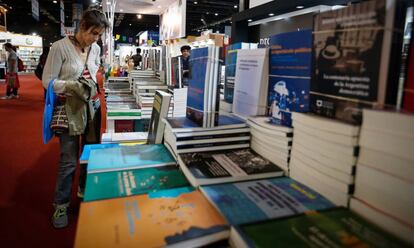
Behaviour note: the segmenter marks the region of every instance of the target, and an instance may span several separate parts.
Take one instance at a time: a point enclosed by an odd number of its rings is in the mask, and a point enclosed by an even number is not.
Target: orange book
[[[229,234],[229,227],[226,221],[204,197],[201,192],[189,187],[160,191],[155,193],[93,202],[85,202],[81,204],[75,242],[75,247],[162,247],[166,246],[191,247],[204,245],[228,238]]]

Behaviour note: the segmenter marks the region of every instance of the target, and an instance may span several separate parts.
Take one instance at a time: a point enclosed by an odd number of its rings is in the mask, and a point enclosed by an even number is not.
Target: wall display
[[[405,19],[405,8],[402,1],[377,0],[352,5],[346,8],[321,13],[315,16],[314,25],[313,61],[314,65],[311,88],[311,110],[318,114],[352,123],[361,123],[361,107],[383,107],[387,104],[395,106],[397,96],[399,71],[393,68],[399,68],[401,57],[402,31]]]
[[[179,0],[174,3],[160,15],[160,40],[177,39],[175,38],[185,37],[186,35],[185,25],[186,21],[186,0]]]

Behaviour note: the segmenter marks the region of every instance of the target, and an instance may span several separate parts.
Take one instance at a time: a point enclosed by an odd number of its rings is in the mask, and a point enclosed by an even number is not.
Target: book
[[[269,63],[270,67],[269,76],[268,101],[269,113],[271,117],[271,121],[277,124],[288,126],[292,126],[291,112],[309,112],[309,93],[311,73],[312,30],[306,30],[297,31],[277,34],[270,37],[270,54]]]
[[[90,156],[88,166],[88,173],[94,173],[110,171],[115,171],[128,169],[143,168],[171,165],[175,165],[176,164],[175,160],[163,144],[156,144],[154,145],[123,146],[98,150],[92,150]]]
[[[85,202],[81,203],[75,240],[75,247],[114,247],[118,246],[129,247],[192,247],[206,245],[227,238],[229,234],[229,228],[226,221],[204,197],[200,191],[187,187],[179,188],[160,191],[148,194],[99,201]]]
[[[110,143],[108,144],[86,144],[83,148],[83,150],[79,159],[80,160],[80,164],[87,164],[92,150],[101,149],[103,149],[117,147],[120,145],[117,143]]]
[[[171,94],[161,91],[157,90],[154,97],[154,101],[149,128],[148,135],[148,144],[161,144],[163,139],[165,124],[162,120],[166,118],[168,113],[169,108],[171,99]]]
[[[128,170],[88,174],[87,176],[84,199],[85,202],[99,200],[129,196],[134,195],[145,194],[159,191],[165,189],[175,188],[189,186],[188,182],[183,174],[178,169],[176,166],[162,166],[162,167]]]
[[[302,113],[293,112],[292,115],[293,123],[298,122],[306,125],[316,129],[346,136],[358,136],[360,131],[360,125],[354,125],[345,123],[335,120],[325,118],[309,113],[306,114]]]
[[[398,83],[400,70],[393,68],[400,68],[403,35],[406,7],[404,1],[374,0],[350,5],[346,7],[317,14],[314,19],[314,28],[313,57],[314,67],[312,79],[310,105],[312,112],[349,123],[360,124],[362,119],[361,108],[380,108],[386,105],[396,106],[397,101]]]
[[[269,66],[268,68],[269,54],[268,49],[265,49],[244,50],[239,50],[237,53],[237,60],[235,81],[232,112],[245,118],[250,116],[263,115],[266,113],[266,98],[268,86],[268,78]]]
[[[369,130],[378,132],[383,133],[405,137],[414,138],[414,115],[409,113],[405,113],[394,111],[375,110],[367,109],[363,109],[363,118],[362,127]]]
[[[223,183],[228,182],[251,180],[265,178],[283,176],[283,170],[276,165],[265,159],[250,149],[237,149],[235,150],[230,150],[207,152],[187,153],[179,154],[177,158],[181,169],[189,181],[194,186]]]
[[[374,224],[380,227],[386,231],[394,235],[411,244],[410,248],[414,243],[414,235],[413,237],[414,228],[412,224],[405,221],[401,221],[393,217],[393,216],[382,211],[372,205],[365,202],[359,199],[353,197],[350,201],[350,209],[360,215]]]
[[[309,211],[327,209],[335,206],[325,198],[306,186],[292,179],[285,177],[275,178],[252,181],[204,186],[199,188],[207,198],[224,216],[231,225],[237,225],[293,215]]]
[[[234,103],[233,102],[233,98],[234,88],[236,69],[237,55],[237,50],[240,49],[250,49],[250,43],[245,43],[241,42],[239,43],[232,44],[228,46],[227,47],[226,51],[225,66],[225,73],[224,94],[224,101],[230,104]]]
[[[106,144],[113,143],[122,143],[129,142],[127,143],[136,142],[147,142],[148,134],[147,132],[122,132],[120,133],[103,133],[102,135],[101,142]]]
[[[281,134],[281,136],[292,137],[293,135],[293,128],[280,125],[272,123],[268,116],[256,116],[252,117],[248,117],[247,122],[252,128],[260,130],[262,132],[271,131],[267,133],[269,134]]]
[[[184,117],[172,118],[167,118],[166,121],[167,128],[172,130],[172,132],[187,132],[200,131],[215,130],[224,129],[243,128],[248,126],[245,121],[233,115],[219,115],[218,124],[216,127],[205,128],[201,127],[194,122],[188,118]]]
[[[187,101],[186,116],[201,127],[212,127],[217,125],[217,121],[218,101],[216,101],[217,95],[217,88],[219,76],[218,71],[219,64],[218,61],[219,48],[214,46],[208,46],[208,47],[193,49],[191,53],[189,73]]]
[[[231,237],[230,242],[237,247],[271,247],[277,244],[281,247],[409,247],[408,244],[367,221],[358,215],[344,208],[333,209],[320,211],[312,211],[292,217],[289,217],[242,225],[231,230]]]

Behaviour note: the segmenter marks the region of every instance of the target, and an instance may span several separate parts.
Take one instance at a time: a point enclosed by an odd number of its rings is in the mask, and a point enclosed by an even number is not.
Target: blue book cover
[[[291,112],[309,112],[309,94],[311,75],[311,62],[312,40],[312,34],[311,30],[298,31],[279,34],[270,37],[269,81],[268,102],[271,119],[273,123],[289,126],[292,124],[291,116]]]
[[[313,210],[321,210],[335,207],[332,203],[316,192],[302,184],[286,177],[277,178],[236,183],[207,186],[202,186],[201,190],[207,197],[220,211],[232,225],[236,225],[264,220],[289,216]]]
[[[90,152],[93,150],[99,149],[103,149],[117,147],[120,145],[117,143],[109,143],[107,144],[88,144],[84,146],[82,153],[80,157],[80,163],[88,163],[89,158],[90,156]]]
[[[176,161],[167,149],[163,144],[157,144],[153,145],[122,146],[111,148],[96,150],[91,150],[88,166],[88,173],[92,173],[130,169],[146,168],[176,164]]]
[[[177,118],[170,118],[166,119],[166,120],[171,128],[175,131],[179,132],[180,131],[184,132],[185,131],[189,131],[206,130],[206,129],[201,127],[197,124],[191,120],[185,117],[179,117]],[[218,126],[211,128],[212,129],[240,128],[248,126],[247,125],[244,120],[241,119],[235,116],[225,115],[219,115]]]
[[[236,69],[237,55],[237,49],[241,49],[242,47],[242,43],[234,43],[236,44],[229,45],[227,48],[225,63],[225,77],[224,96],[224,100],[228,103],[233,103],[234,84],[235,80]]]
[[[189,72],[187,103],[186,116],[192,120],[200,126],[203,126],[203,122],[205,117],[206,105],[206,101],[208,94],[205,89],[208,77],[207,74],[207,66],[209,62],[209,47],[194,49],[191,52],[191,56],[189,62],[190,67]]]

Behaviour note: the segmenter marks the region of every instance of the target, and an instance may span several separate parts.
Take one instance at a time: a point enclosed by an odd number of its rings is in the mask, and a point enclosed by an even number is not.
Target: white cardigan
[[[56,79],[54,86],[55,93],[63,93],[65,81],[70,80],[77,80],[82,74],[84,67],[84,62],[73,44],[68,37],[66,37],[54,43],[53,44],[47,58],[42,77],[42,82],[45,89],[47,89],[49,83],[52,79]],[[92,43],[91,48],[87,64],[92,78],[96,83],[96,74],[98,70],[100,62],[100,47],[96,43]]]

